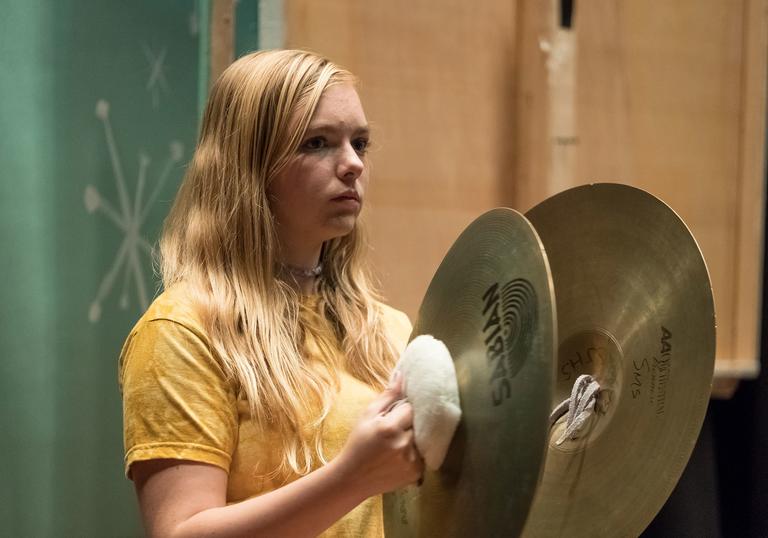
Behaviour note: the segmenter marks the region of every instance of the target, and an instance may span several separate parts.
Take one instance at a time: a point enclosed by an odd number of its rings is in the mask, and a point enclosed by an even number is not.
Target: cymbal
[[[520,534],[539,478],[545,450],[554,379],[555,319],[553,288],[546,260],[536,232],[522,215],[510,209],[493,209],[478,218],[461,234],[442,261],[424,297],[411,338],[428,333],[446,344],[454,361],[463,415],[440,471],[426,472],[423,485],[384,495],[385,536],[389,537],[436,536],[514,536]]]
[[[577,375],[592,374],[602,386],[596,412],[581,437],[555,445],[563,426],[562,421],[553,427],[542,477],[522,536],[560,536],[638,536],[659,511],[679,479],[697,439],[709,400],[715,358],[715,323],[713,298],[708,272],[697,243],[681,219],[661,201],[640,189],[618,184],[594,184],[570,189],[543,202],[526,213],[545,246],[555,285],[559,337],[555,385],[552,406],[568,397]]]

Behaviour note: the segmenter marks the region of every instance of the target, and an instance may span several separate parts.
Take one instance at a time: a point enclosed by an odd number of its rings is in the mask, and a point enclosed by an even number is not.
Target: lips
[[[335,200],[341,201],[346,200],[351,200],[355,201],[359,203],[360,201],[360,197],[356,191],[350,190],[332,199]]]

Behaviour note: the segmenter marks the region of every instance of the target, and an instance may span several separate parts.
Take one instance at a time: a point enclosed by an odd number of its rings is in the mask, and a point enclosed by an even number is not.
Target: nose
[[[337,176],[346,183],[351,183],[358,179],[364,170],[365,165],[361,156],[350,143],[346,143],[342,147],[337,165]]]

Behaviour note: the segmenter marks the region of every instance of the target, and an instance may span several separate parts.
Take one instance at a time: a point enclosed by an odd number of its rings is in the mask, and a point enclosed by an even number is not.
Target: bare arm
[[[416,481],[423,471],[423,464],[413,444],[412,411],[409,404],[401,405],[388,414],[387,409],[400,395],[399,383],[384,391],[368,408],[352,432],[342,452],[327,465],[277,490],[236,504],[226,505],[227,473],[212,465],[176,460],[155,460],[134,463],[132,469],[144,523],[149,535],[177,538],[192,536],[236,537],[241,536],[317,536],[367,497],[395,489]]]
[[[365,499],[364,493],[357,488],[345,484],[334,468],[332,463],[275,491],[232,505],[226,506],[227,473],[216,466],[189,462],[161,460],[141,465],[153,474],[141,480],[136,469],[140,506],[150,536],[176,537],[199,536],[316,536]]]

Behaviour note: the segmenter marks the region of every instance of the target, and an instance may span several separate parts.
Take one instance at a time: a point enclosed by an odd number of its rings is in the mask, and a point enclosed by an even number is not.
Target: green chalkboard
[[[210,3],[201,1],[0,0],[0,276],[0,526],[3,536],[135,536],[141,534],[132,484],[124,478],[120,395],[117,389],[117,357],[125,336],[159,289],[149,256],[195,143],[201,70],[200,38]],[[257,2],[240,2],[243,13],[258,13]],[[257,43],[255,36],[240,36],[238,43]],[[255,32],[256,25],[245,21],[237,26]]]

